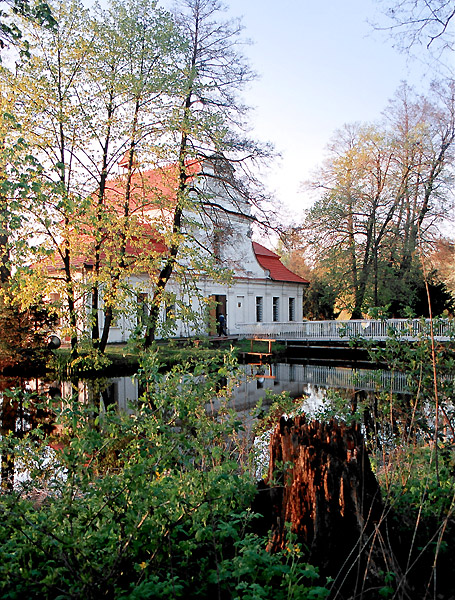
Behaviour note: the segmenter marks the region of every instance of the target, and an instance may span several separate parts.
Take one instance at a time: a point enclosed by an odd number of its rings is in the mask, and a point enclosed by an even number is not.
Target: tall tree
[[[454,105],[453,86],[435,87],[431,99],[415,97],[407,86],[402,87],[387,112],[389,122],[376,128],[366,127],[346,128],[332,147],[332,155],[316,186],[322,190],[322,196],[308,213],[305,227],[309,241],[318,259],[325,264],[334,281],[338,283],[340,296],[354,318],[360,318],[366,307],[380,305],[395,301],[396,307],[403,307],[404,299],[411,300],[413,279],[420,270],[420,250],[436,236],[435,225],[444,215],[448,203],[454,140]],[[396,303],[398,294],[403,299]],[[404,281],[411,272],[413,277]],[[391,290],[395,298],[388,295]]]
[[[455,89],[453,80],[442,84],[433,84],[431,92],[427,97],[417,96],[405,84],[399,89],[394,102],[387,109],[388,125],[394,133],[393,140],[397,149],[396,158],[399,171],[404,178],[399,210],[390,239],[388,253],[388,261],[392,268],[389,273],[395,288],[401,294],[401,298],[391,299],[392,306],[403,307],[410,298],[409,290],[418,286],[413,285],[418,278],[423,279],[422,264],[423,258],[428,255],[434,242],[439,236],[438,226],[450,216],[450,191],[453,184],[453,175],[455,131]],[[408,286],[400,286],[399,282],[408,280]]]
[[[192,214],[201,220],[202,215],[209,215],[214,196],[193,185],[195,164],[205,164],[204,159],[210,159],[214,168],[205,174],[235,203],[236,196],[238,212],[245,212],[244,201],[251,201],[251,188],[256,187],[257,194],[256,199],[260,198],[259,186],[248,169],[248,163],[268,156],[269,148],[260,146],[245,135],[245,118],[247,111],[238,96],[243,87],[254,77],[241,52],[241,26],[239,20],[224,20],[221,15],[225,7],[217,0],[182,0],[179,5],[176,20],[185,43],[185,52],[179,65],[181,86],[178,93],[171,100],[174,108],[172,121],[168,124],[170,141],[173,146],[172,154],[178,167],[176,175],[176,199],[170,235],[168,239],[168,255],[157,277],[145,337],[145,345],[149,346],[154,339],[166,287],[178,264],[177,260],[189,230],[184,223],[185,215]],[[227,165],[227,161],[236,166],[237,173]]]
[[[393,192],[390,181],[392,174],[392,148],[388,139],[381,131],[368,127],[345,127],[332,146],[333,156],[316,185],[324,190],[322,198],[312,207],[307,216],[306,227],[310,233],[309,241],[316,250],[318,259],[327,265],[333,282],[337,284],[341,301],[352,311],[352,318],[359,318],[372,274],[376,277],[378,249],[389,228],[393,216],[397,208],[400,186]]]
[[[63,269],[55,268],[49,281],[62,290],[68,312],[72,348],[75,355],[80,331],[86,326],[86,297],[91,299],[90,321],[93,345],[104,352],[112,322],[122,294],[120,282],[128,275],[125,259],[126,249],[134,227],[132,208],[138,209],[138,197],[133,194],[133,180],[143,163],[150,163],[152,154],[157,155],[155,140],[162,135],[163,103],[159,98],[171,91],[173,57],[180,47],[170,17],[156,8],[156,2],[145,0],[112,1],[106,10],[91,14],[78,2],[62,0],[53,7],[59,25],[51,32],[33,29],[29,33],[33,55],[10,80],[23,111],[29,133],[49,173],[56,172],[45,210],[34,216],[42,233]],[[118,174],[120,161],[124,170],[120,196],[107,200],[109,178]],[[104,314],[102,331],[99,318],[102,309]],[[103,304],[99,301],[103,289]]]
[[[94,107],[95,116],[90,119],[92,138],[99,148],[98,162],[91,159],[94,179],[97,183],[97,198],[95,204],[93,227],[97,233],[94,249],[95,256],[92,293],[92,341],[101,351],[105,350],[121,283],[127,274],[126,251],[128,242],[135,231],[134,211],[138,211],[142,205],[160,201],[156,189],[142,189],[142,198],[133,190],[143,164],[155,164],[160,154],[157,141],[163,133],[161,125],[167,114],[163,97],[172,95],[175,85],[174,64],[180,48],[180,41],[169,15],[156,9],[156,1],[133,1],[126,2],[111,2],[107,11],[100,13],[95,25],[94,58],[90,67],[90,80],[96,87],[94,104],[91,93],[89,106]],[[120,161],[124,172],[121,186],[122,196],[114,214],[106,196],[109,176]],[[110,228],[116,231],[118,241],[115,252],[106,250],[106,215]],[[99,330],[100,284],[103,288],[104,323],[101,338]],[[103,268],[101,253],[111,258]],[[161,224],[154,223],[154,228],[159,230]]]
[[[81,293],[80,284],[75,278],[72,267],[72,252],[75,241],[75,235],[85,210],[83,182],[77,170],[76,152],[85,134],[80,106],[75,102],[74,89],[82,81],[84,59],[90,49],[90,39],[86,32],[87,12],[77,0],[71,3],[57,2],[52,8],[58,24],[53,30],[44,30],[29,24],[27,28],[27,36],[33,53],[30,59],[23,62],[9,78],[10,89],[16,95],[16,111],[20,117],[29,139],[46,170],[48,181],[46,202],[33,213],[38,233],[44,236],[43,248],[46,244],[57,253],[62,269],[57,264],[45,292],[61,293],[64,298],[68,313],[68,327],[73,355],[77,353],[78,331],[77,303]]]

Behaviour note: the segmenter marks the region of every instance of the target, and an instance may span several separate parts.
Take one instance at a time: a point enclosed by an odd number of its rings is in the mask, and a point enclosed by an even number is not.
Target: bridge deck
[[[435,339],[439,341],[446,341],[455,340],[455,327],[453,319],[411,319],[365,320],[333,321],[320,321],[256,323],[247,323],[239,324],[238,327],[245,337],[265,339],[272,338],[277,341],[319,341],[348,342],[350,338],[355,337],[374,340],[385,340],[395,335],[401,339],[414,340],[433,334]]]

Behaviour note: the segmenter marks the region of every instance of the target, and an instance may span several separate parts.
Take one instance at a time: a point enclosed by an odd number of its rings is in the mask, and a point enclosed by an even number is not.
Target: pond
[[[345,367],[284,362],[269,364],[246,364],[241,367],[241,375],[229,401],[229,406],[246,418],[249,412],[261,402],[265,407],[270,403],[271,394],[280,394],[287,391],[292,398],[303,398],[307,409],[310,413],[322,403],[328,389],[339,390],[349,403],[352,395],[362,391],[366,392],[387,391],[396,394],[407,394],[406,382],[404,374],[372,369],[356,369]],[[112,405],[125,412],[132,412],[143,391],[135,375],[117,377],[109,377],[94,379],[80,379],[76,382],[64,381],[46,381],[40,378],[28,379],[20,379],[4,378],[0,379],[0,392],[13,386],[18,386],[32,394],[48,394],[53,398],[66,400],[76,395],[80,403],[99,402],[105,407]],[[19,403],[18,412],[19,420],[16,424],[16,431],[29,429],[28,416]]]
[[[244,410],[255,406],[260,400],[264,401],[270,392],[277,394],[287,391],[292,398],[307,397],[313,393],[320,394],[323,390],[332,389],[375,391],[386,391],[394,393],[407,393],[406,375],[383,370],[367,369],[358,369],[336,366],[302,364],[294,362],[285,363],[259,364],[255,363],[243,365],[241,378],[233,391],[231,402],[233,408]],[[105,405],[115,404],[119,409],[128,412],[136,403],[142,391],[136,376],[132,374],[127,376],[79,379],[76,383],[68,381],[48,381],[38,378],[31,379],[19,378],[0,378],[0,392],[13,386],[22,387],[30,391],[41,393],[50,393],[51,397],[58,396],[67,399],[76,394],[80,402],[85,403],[94,399],[92,395],[99,393]]]
[[[329,390],[336,390],[341,400],[344,412],[349,413],[364,401],[370,406],[374,406],[378,391],[393,393],[395,397],[405,397],[407,390],[404,374],[372,369],[356,369],[347,367],[289,362],[266,364],[259,363],[240,365],[240,375],[227,402],[228,407],[235,410],[243,426],[238,436],[239,447],[248,452],[252,443],[267,445],[267,438],[254,442],[258,412],[265,415],[275,396],[287,392],[291,398],[297,399],[297,407],[310,416],[323,407]],[[40,378],[27,379],[0,378],[0,414],[2,422],[1,435],[9,432],[18,437],[22,437],[39,423],[46,433],[58,433],[54,425],[53,410],[40,408],[39,397],[45,395],[52,399],[57,409],[76,397],[81,404],[100,407],[101,411],[112,405],[124,413],[133,413],[143,390],[137,378],[133,374],[126,376],[82,379],[71,381],[47,381]],[[206,407],[209,412],[217,413],[222,399],[214,398]],[[13,472],[14,466],[6,464],[2,456],[2,480],[7,480],[7,473]],[[22,393],[10,392],[16,386]],[[54,440],[54,446],[60,444]]]

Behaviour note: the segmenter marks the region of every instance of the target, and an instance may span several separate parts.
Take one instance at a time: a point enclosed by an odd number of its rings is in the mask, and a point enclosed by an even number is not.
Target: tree
[[[73,91],[83,77],[82,64],[89,47],[84,27],[88,16],[81,4],[74,2],[68,5],[61,3],[53,7],[58,24],[53,30],[44,30],[24,22],[33,56],[22,63],[15,73],[4,72],[11,93],[15,98],[15,109],[30,141],[45,168],[46,194],[43,204],[35,207],[30,213],[36,228],[36,232],[44,241],[41,248],[52,250],[58,253],[60,263],[55,265],[51,278],[43,279],[42,295],[59,294],[64,298],[68,313],[68,326],[73,355],[77,352],[77,301],[80,294],[80,283],[75,280],[72,268],[72,250],[74,246],[74,232],[78,230],[84,210],[82,182],[78,181],[75,160],[75,151],[83,133],[81,113],[74,101]]]
[[[17,47],[22,55],[29,56],[29,48],[28,41],[23,38],[23,34],[17,22],[16,15],[43,26],[52,28],[57,24],[47,3],[42,1],[34,3],[29,0],[3,0],[2,4],[6,6],[6,10],[0,10],[0,50],[3,50],[11,44]]]
[[[67,312],[73,356],[77,354],[78,339],[86,324],[86,300],[90,299],[91,308],[89,320],[94,348],[104,351],[115,312],[120,310],[126,287],[120,284],[130,273],[126,263],[126,248],[137,228],[137,221],[132,214],[133,208],[138,212],[141,202],[133,190],[133,178],[137,178],[142,163],[154,161],[159,154],[153,141],[164,134],[160,124],[165,121],[163,95],[171,95],[173,82],[171,70],[180,46],[169,16],[156,8],[155,1],[111,2],[107,10],[92,15],[77,2],[58,2],[53,7],[59,24],[52,32],[32,28],[28,33],[34,55],[9,79],[31,139],[42,158],[50,184],[46,206],[33,215],[38,233],[43,236],[54,256],[54,269],[43,269],[43,286],[51,293],[61,292]],[[107,182],[113,173],[117,174],[120,161],[125,168],[120,196],[109,200]],[[104,326],[101,332],[99,314],[104,309]],[[100,288],[103,292],[103,304],[100,303]]]
[[[40,181],[42,170],[41,166],[31,154],[30,150],[23,137],[21,129],[12,112],[12,103],[4,93],[0,100],[0,286],[0,324],[2,331],[0,349],[0,367],[11,366],[16,362],[24,363],[24,357],[31,359],[35,349],[46,346],[43,340],[54,323],[53,317],[43,308],[38,307],[41,296],[36,289],[33,301],[24,303],[20,290],[22,274],[34,256],[33,248],[27,244],[27,238],[33,232],[33,228],[29,228],[27,216],[42,200]]]
[[[397,208],[400,185],[396,191],[389,189],[386,193],[385,186],[391,176],[392,154],[391,143],[381,131],[368,127],[345,127],[332,146],[333,157],[321,180],[316,185],[327,191],[308,213],[306,227],[311,231],[310,244],[317,249],[316,258],[325,264],[330,278],[337,288],[342,303],[351,309],[353,318],[359,318],[372,273],[377,273],[377,251],[387,231],[393,215]]]
[[[156,2],[111,2],[109,10],[101,14],[95,25],[94,51],[90,68],[90,80],[97,89],[94,104],[92,93],[86,106],[96,105],[90,120],[91,137],[100,147],[99,162],[90,167],[95,169],[94,179],[97,183],[97,200],[95,204],[93,227],[97,233],[94,250],[95,256],[92,292],[92,342],[103,352],[107,343],[110,327],[113,321],[121,281],[126,275],[126,247],[137,226],[132,213],[133,209],[138,210],[141,204],[160,203],[159,193],[149,187],[142,190],[145,196],[140,200],[134,192],[134,186],[142,163],[156,162],[160,153],[155,140],[164,133],[158,124],[166,119],[167,112],[163,100],[164,95],[173,96],[175,76],[172,66],[180,50],[180,41],[169,15],[156,9]],[[110,206],[106,195],[109,174],[113,167],[121,158],[125,173],[121,187],[123,195],[118,212],[112,222],[112,202]],[[114,260],[115,265],[110,261],[103,273],[101,251],[106,257],[105,231],[107,226],[106,217],[117,233],[120,241],[115,252],[108,253]],[[102,335],[99,339],[99,286],[103,286],[104,302],[104,323]],[[164,224],[154,222],[153,227],[158,232]]]
[[[425,46],[439,61],[448,55],[449,61],[445,62],[445,66],[453,73],[450,58],[454,49],[454,37],[452,24],[455,20],[455,10],[452,2],[444,0],[386,0],[385,5],[385,14],[392,21],[392,25],[385,28],[390,30],[392,35],[397,40],[398,46],[406,52],[410,52],[417,47]],[[382,29],[383,27],[375,26]]]
[[[147,273],[154,287],[146,336],[146,346],[154,338],[168,280],[194,281],[199,273],[210,270],[226,280],[226,271],[197,232],[221,229],[227,224],[217,222],[216,209],[229,217],[239,212],[251,219],[249,202],[253,198],[257,206],[264,192],[250,170],[253,161],[269,156],[269,148],[261,147],[243,134],[245,111],[236,94],[253,76],[239,52],[241,26],[237,21],[216,21],[221,5],[211,0],[183,1],[181,13],[173,17],[158,8],[153,0],[112,1],[107,10],[89,13],[77,0],[61,1],[52,6],[58,25],[51,32],[28,26],[27,34],[33,56],[13,73],[4,71],[18,113],[44,168],[43,178],[46,188],[42,205],[34,207],[30,217],[47,260],[34,270],[34,279],[41,272],[42,295],[61,298],[59,312],[65,316],[74,358],[87,323],[86,308],[89,304],[89,325],[94,350],[104,351],[112,323],[119,312],[134,304],[138,289],[130,278]],[[161,244],[163,252],[130,252],[132,246],[147,248],[146,232]],[[163,175],[161,184],[150,182],[146,171],[151,167]],[[208,190],[196,184],[200,174],[214,182]],[[165,207],[167,217],[159,219],[149,207]],[[223,193],[231,202],[231,208],[218,204]],[[170,228],[168,214],[173,213]]]
[[[24,139],[21,134],[21,128],[12,113],[12,105],[7,96],[6,91],[2,90],[2,95],[0,99],[0,231],[0,285],[4,286],[10,280],[12,270],[11,259],[14,232],[20,229],[23,224],[23,212],[32,181],[39,168],[35,160],[30,156]]]
[[[453,85],[444,87],[434,86],[431,98],[414,97],[408,86],[402,86],[386,114],[390,122],[376,127],[346,127],[331,146],[331,157],[319,180],[312,185],[322,190],[322,196],[308,212],[304,228],[314,255],[323,264],[333,283],[337,286],[340,299],[351,312],[353,318],[360,318],[367,306],[384,306],[400,296],[412,305],[412,292],[416,274],[421,280],[421,251],[425,254],[437,234],[437,225],[445,215],[449,200],[454,137],[454,106]],[[400,301],[396,308],[401,311],[407,304]],[[413,272],[412,278],[404,279]]]
[[[171,235],[168,241],[169,252],[156,280],[145,337],[145,345],[149,346],[154,338],[166,286],[176,269],[178,256],[186,242],[185,235],[189,228],[185,224],[185,215],[193,213],[200,222],[204,215],[210,215],[211,195],[193,185],[194,165],[210,157],[213,170],[207,175],[225,194],[235,202],[240,213],[245,211],[244,201],[252,200],[251,189],[256,186],[255,200],[260,199],[260,187],[247,166],[253,158],[257,160],[268,156],[269,149],[258,145],[243,134],[246,109],[237,96],[242,87],[254,77],[240,52],[241,38],[241,27],[238,20],[217,20],[223,6],[216,0],[182,0],[176,19],[185,42],[185,52],[179,65],[181,86],[177,95],[173,98],[174,116],[168,130],[171,143],[175,144],[174,155],[178,170],[176,175],[177,185]],[[243,169],[246,181],[228,165],[233,163],[239,171]]]

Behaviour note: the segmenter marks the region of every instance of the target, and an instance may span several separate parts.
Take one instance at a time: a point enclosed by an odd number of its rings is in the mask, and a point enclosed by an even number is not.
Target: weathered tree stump
[[[368,597],[362,593],[367,589],[378,588],[385,572],[392,571],[396,573],[398,568],[388,545],[384,509],[379,486],[371,469],[362,434],[358,425],[348,426],[331,421],[328,425],[315,421],[308,423],[303,415],[292,419],[282,418],[272,435],[270,446],[271,457],[267,482],[272,511],[270,551],[285,548],[289,541],[286,523],[298,540],[308,551],[309,561],[320,568],[321,573],[335,577],[338,589],[349,590],[349,597]]]

